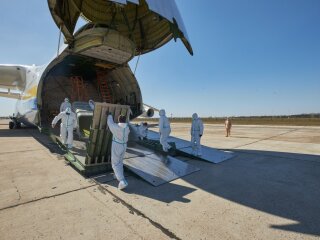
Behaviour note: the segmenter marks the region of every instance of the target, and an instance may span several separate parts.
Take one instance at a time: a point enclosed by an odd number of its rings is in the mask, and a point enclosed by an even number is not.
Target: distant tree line
[[[288,115],[266,116],[243,116],[229,117],[232,121],[233,125],[237,124],[242,125],[280,125],[303,126],[320,126],[320,113],[316,113],[312,114],[308,114]],[[205,117],[207,118],[202,118],[203,122],[209,124],[224,124],[226,117]],[[172,117],[174,118],[169,118],[171,123],[192,123],[192,117]],[[158,122],[158,118],[138,118],[133,121],[136,122],[144,122],[142,121],[151,122]]]

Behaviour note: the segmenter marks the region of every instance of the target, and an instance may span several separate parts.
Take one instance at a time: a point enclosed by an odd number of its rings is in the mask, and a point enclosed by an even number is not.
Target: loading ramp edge
[[[61,149],[67,153],[64,154],[64,158],[78,171],[82,174],[85,175],[85,169],[81,162],[69,151],[68,150],[65,145],[61,142],[59,138],[51,132],[50,128],[38,126],[40,133],[47,135],[53,142],[57,144],[60,148]]]
[[[179,156],[187,157],[191,159],[199,160],[216,164],[230,159],[234,157],[236,155],[232,152],[217,149],[203,145],[202,146],[202,154],[201,156],[197,156],[193,154],[192,153],[192,149],[191,145],[189,141],[171,136],[170,136],[168,140],[169,140],[169,144],[175,144],[176,148],[175,149],[175,154]],[[162,148],[159,139],[159,134],[153,130],[149,130],[148,133],[148,138],[145,140],[139,141],[141,142],[145,142],[141,144],[145,144],[149,142],[153,142],[158,143],[156,144],[161,146],[157,148],[162,152]]]
[[[203,160],[200,156],[196,156],[188,153],[184,151],[181,150],[188,147],[180,148],[180,149],[176,147],[176,143],[174,142],[168,142],[168,144],[173,148],[170,148],[174,150],[168,152],[168,153],[163,152],[161,143],[160,142],[160,141],[152,139],[147,139],[143,140],[139,140],[137,143],[148,148],[162,153],[163,154],[169,155],[172,156],[180,156],[187,157],[192,159]]]
[[[192,173],[200,170],[201,169],[187,162],[181,160],[175,157],[175,144],[171,142],[172,150],[167,153],[162,151],[162,146],[156,141],[151,140],[143,142],[138,140],[134,140],[129,142],[126,154],[124,160],[124,166],[136,175],[143,179],[150,184],[154,186],[158,186],[172,181],[179,178],[184,177]],[[132,130],[133,136],[134,134]]]
[[[184,177],[200,170],[201,169],[197,167],[185,162],[170,156],[165,156],[172,159],[170,160],[176,162],[174,163],[180,165],[180,167],[183,171],[183,173],[180,172],[182,171],[177,171],[171,170],[173,171],[167,173],[167,178],[162,178],[158,175],[156,174],[151,174],[147,171],[142,171],[141,169],[143,168],[136,168],[136,167],[133,161],[141,162],[141,161],[144,157],[129,158],[124,160],[124,166],[132,173],[150,184],[155,187],[165,184],[180,178]],[[150,157],[150,155],[148,156],[144,156],[146,157]],[[172,170],[168,167],[167,169],[168,169]],[[169,176],[171,178],[168,178],[168,174]]]
[[[59,146],[61,148],[67,152],[64,154],[64,158],[70,163],[70,165],[74,168],[80,173],[86,177],[88,177],[99,174],[104,173],[111,170],[111,166],[110,164],[106,164],[92,165],[93,166],[88,165],[84,165],[70,150],[66,148],[64,144],[63,145],[59,138],[55,136],[55,141]]]
[[[168,143],[171,147],[171,149],[167,153],[163,151],[162,146],[160,143],[160,141],[149,139],[145,139],[147,140],[138,140],[137,143],[145,147],[155,151],[161,153],[165,155],[176,156],[176,150],[177,150],[175,142],[168,142]]]

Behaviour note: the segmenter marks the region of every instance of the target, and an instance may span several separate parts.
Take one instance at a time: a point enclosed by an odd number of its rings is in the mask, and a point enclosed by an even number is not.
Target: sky
[[[195,112],[202,117],[246,116],[261,115],[286,115],[306,113],[320,113],[320,0],[175,0],[184,22],[195,56],[190,55],[180,40],[172,40],[164,46],[152,52],[141,56],[137,65],[136,76],[141,88],[144,103],[166,111],[168,116],[179,117],[189,117]],[[19,0],[0,0],[0,64],[42,65],[48,63],[57,51],[59,31],[53,21],[46,1],[42,0],[23,1]],[[15,100],[10,100],[0,97],[0,116],[6,116],[14,112]],[[129,64],[133,71],[138,58],[134,58]]]

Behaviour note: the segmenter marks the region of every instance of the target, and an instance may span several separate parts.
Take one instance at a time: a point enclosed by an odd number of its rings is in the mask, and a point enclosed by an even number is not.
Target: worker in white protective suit
[[[147,122],[141,122],[140,126],[139,127],[139,139],[142,140],[146,139],[147,138],[148,130],[148,126]]]
[[[164,108],[163,110],[162,108],[159,112],[160,117],[159,122],[160,144],[161,142],[162,147],[164,152],[168,152],[168,151],[171,147],[168,143],[168,138],[171,132],[170,123],[167,117],[166,116]]]
[[[60,136],[62,140],[62,143],[66,145],[68,149],[71,149],[73,146],[73,129],[77,127],[77,122],[75,112],[74,114],[71,110],[71,108],[67,107],[66,110],[61,112],[53,119],[52,124],[52,128],[54,128],[57,122],[61,119],[60,130]]]
[[[122,115],[120,115],[118,119],[119,123],[114,123],[112,115],[109,115],[107,121],[108,126],[110,130],[113,135],[112,141],[111,156],[111,161],[113,170],[116,178],[119,182],[118,187],[118,189],[122,190],[128,186],[128,182],[126,180],[124,176],[123,169],[123,159],[126,151],[129,132],[130,132],[128,125],[126,122],[126,117]]]
[[[68,98],[66,98],[65,97],[64,102],[61,103],[60,108],[60,113],[64,111],[69,107],[71,110],[71,104]]]
[[[93,111],[95,107],[95,102],[94,101],[90,99],[88,102],[89,106]]]
[[[192,116],[191,136],[191,140],[192,154],[196,156],[201,156],[202,154],[201,143],[200,143],[204,128],[202,120],[198,117],[197,113],[194,113]]]

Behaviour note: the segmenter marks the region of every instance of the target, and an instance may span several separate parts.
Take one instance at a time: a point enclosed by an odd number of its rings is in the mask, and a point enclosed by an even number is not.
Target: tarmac
[[[233,126],[230,137],[224,137],[224,126],[206,124],[202,144],[214,148],[234,152],[234,157],[218,164],[180,157],[180,159],[201,169],[198,171],[169,183],[154,187],[130,172],[126,173],[129,186],[125,191],[119,191],[111,172],[94,178],[85,178],[67,164],[62,155],[62,151],[37,129],[27,128],[8,130],[8,120],[0,120],[0,239],[118,239],[284,239],[320,239],[320,127],[270,126]],[[173,136],[188,140],[190,128],[189,124],[172,124]]]

